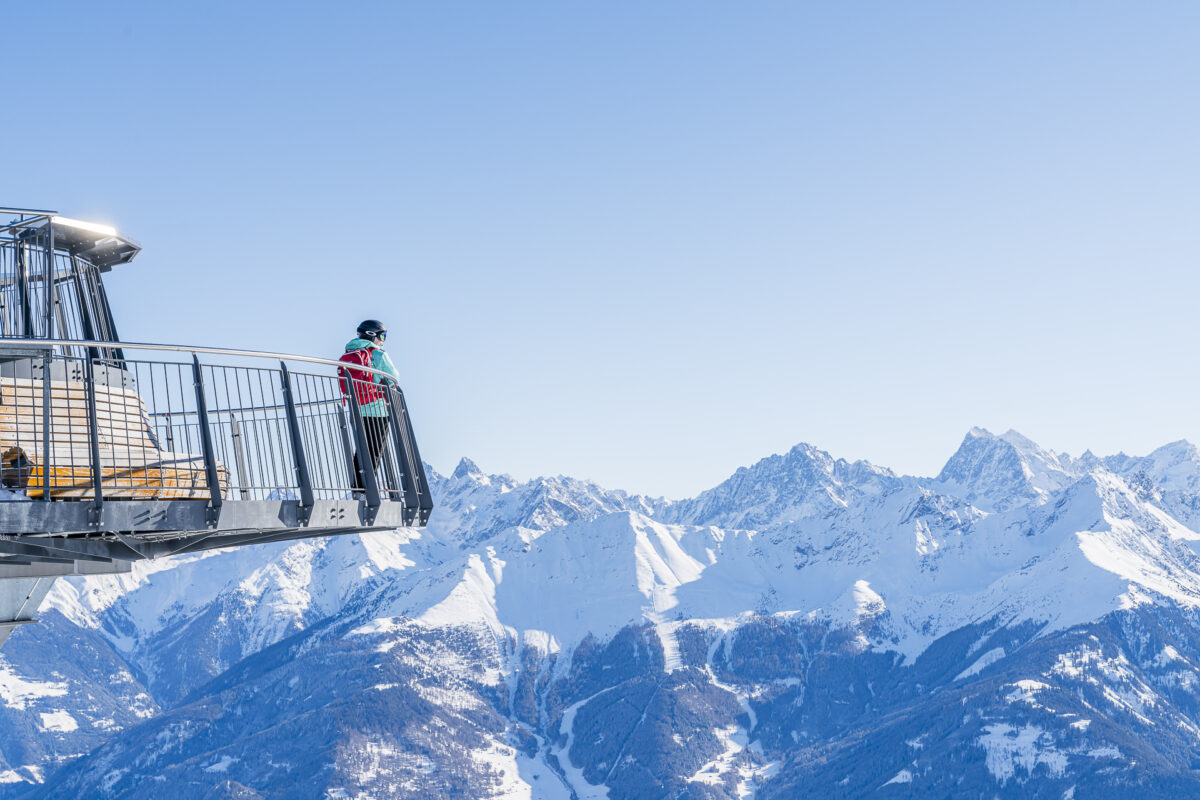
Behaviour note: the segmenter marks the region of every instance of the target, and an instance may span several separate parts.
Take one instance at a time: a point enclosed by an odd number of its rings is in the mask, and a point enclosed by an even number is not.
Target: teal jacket
[[[398,381],[398,371],[385,350],[369,341],[361,338],[354,338],[345,345],[345,352],[366,348],[372,348],[370,366],[375,369],[381,370],[392,376],[392,385],[396,385]],[[386,417],[388,412],[385,400],[381,398],[361,405],[360,409],[362,416],[379,417]],[[372,373],[372,377],[377,384],[387,380],[378,375]]]

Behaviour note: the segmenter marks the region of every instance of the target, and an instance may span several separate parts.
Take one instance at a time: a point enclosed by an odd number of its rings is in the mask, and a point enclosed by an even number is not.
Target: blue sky
[[[0,201],[112,223],[144,245],[143,255],[108,280],[123,338],[336,355],[361,317],[385,319],[426,458],[443,471],[467,454],[488,471],[573,475],[636,491],[682,497],[717,483],[736,468],[801,441],[912,473],[935,473],[971,425],[1015,429],[1056,450],[1143,453],[1172,439],[1200,440],[1196,363],[1200,187],[1200,6],[1193,3],[394,3],[41,3],[9,11],[4,61],[11,85],[0,134],[8,154]]]

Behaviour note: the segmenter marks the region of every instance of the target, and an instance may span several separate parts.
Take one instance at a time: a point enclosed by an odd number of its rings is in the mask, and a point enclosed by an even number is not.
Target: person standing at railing
[[[381,456],[385,448],[389,422],[386,388],[398,381],[398,371],[383,346],[388,331],[380,320],[367,319],[358,326],[357,337],[346,343],[344,355],[339,360],[348,365],[339,369],[343,394],[348,395],[347,376],[354,386],[355,396],[364,425],[369,458],[373,472],[377,474]],[[362,453],[355,452],[355,490],[362,491],[364,487],[362,472]],[[361,369],[355,369],[353,365],[380,370],[392,376],[392,380]]]

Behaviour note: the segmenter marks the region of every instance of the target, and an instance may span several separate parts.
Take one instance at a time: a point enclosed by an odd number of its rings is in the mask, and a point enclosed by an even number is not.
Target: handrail
[[[283,403],[268,405],[250,406],[213,410],[209,411],[210,416],[218,414],[226,414],[245,413],[257,411],[285,410],[287,406]],[[344,405],[346,402],[344,398],[333,398],[333,399],[295,403],[295,408],[305,408],[326,405]],[[183,410],[185,411],[150,412],[146,415],[153,418],[185,417],[198,414],[197,410]]]
[[[255,351],[197,346],[105,341],[99,340],[78,340],[0,337],[0,348],[7,345],[38,347],[43,346],[68,346],[98,348],[123,348],[158,351],[192,353],[200,353],[241,357],[264,358],[322,364],[342,368],[346,366],[345,362],[317,357],[265,351]],[[352,369],[378,375],[394,382],[395,378],[389,372],[366,366],[356,365]]]
[[[53,215],[58,215],[57,211],[46,210],[42,209],[35,209],[15,208],[5,207],[0,209],[0,214],[38,215],[36,216]]]

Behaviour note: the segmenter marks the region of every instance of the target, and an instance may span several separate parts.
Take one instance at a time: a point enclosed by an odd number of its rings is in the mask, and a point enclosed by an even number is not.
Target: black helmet
[[[368,319],[360,323],[357,329],[358,336],[367,339],[382,338],[386,338],[386,328],[381,321],[373,319]]]

